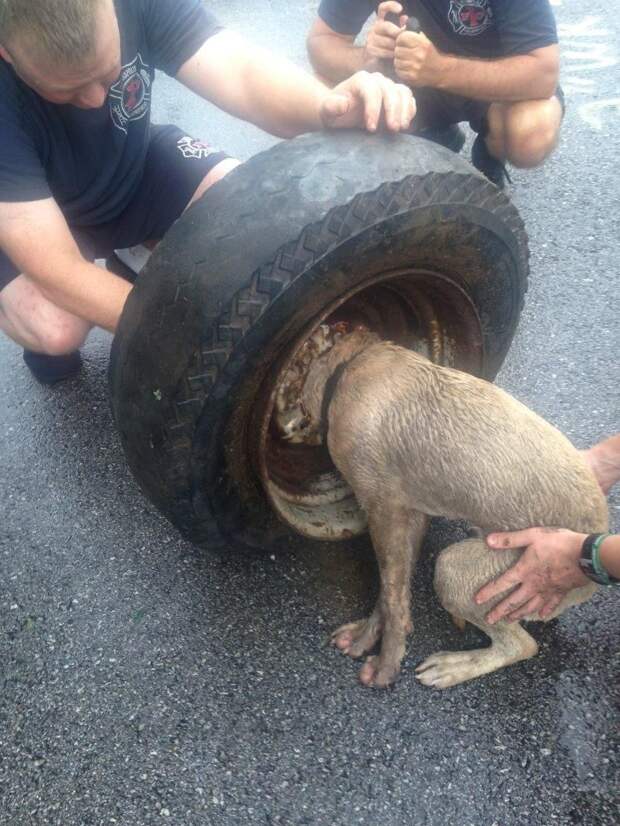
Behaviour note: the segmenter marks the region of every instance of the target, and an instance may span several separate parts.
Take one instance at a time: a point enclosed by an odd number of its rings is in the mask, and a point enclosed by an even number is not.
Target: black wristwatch
[[[581,555],[579,562],[582,572],[589,578],[595,582],[602,585],[612,585],[620,583],[620,580],[610,575],[603,567],[600,562],[599,553],[600,546],[603,541],[610,534],[602,533],[588,535],[582,544]]]

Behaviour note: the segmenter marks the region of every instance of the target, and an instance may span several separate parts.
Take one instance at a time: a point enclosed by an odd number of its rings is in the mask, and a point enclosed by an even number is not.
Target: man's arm
[[[535,49],[526,54],[494,59],[479,59],[462,57],[440,52],[424,34],[404,31],[397,37],[394,62],[396,74],[404,82],[412,86],[428,86],[448,92],[474,99],[492,102],[509,102],[550,98],[556,90],[559,74],[559,47],[554,44]]]
[[[183,64],[176,77],[186,86],[227,112],[252,123],[273,134],[286,138],[328,127],[360,127],[375,131],[383,111],[388,129],[398,131],[408,127],[416,111],[410,89],[378,74],[358,73],[331,90],[311,75],[293,64],[266,51],[253,46],[232,32],[224,31],[208,39],[195,55]]]
[[[71,313],[114,333],[127,297],[131,289],[131,284],[93,264],[83,258],[55,201],[50,198],[31,202],[0,203],[0,246],[20,270],[31,278],[51,302]]]
[[[184,63],[175,77],[190,89],[228,113],[250,122],[279,137],[291,137],[302,132],[321,129],[320,109],[327,91],[323,85],[294,65],[252,45],[235,33],[226,30],[208,39],[192,58]]]
[[[329,27],[324,21],[317,17],[308,33],[306,42],[308,55],[311,63],[317,74],[331,82],[336,83],[361,70],[370,70],[374,71],[378,69],[378,61],[369,61],[363,47],[356,45],[354,35],[340,34]]]

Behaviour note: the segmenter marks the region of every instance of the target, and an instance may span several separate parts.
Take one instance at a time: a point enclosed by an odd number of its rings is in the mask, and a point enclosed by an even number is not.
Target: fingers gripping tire
[[[182,216],[156,250],[127,301],[113,345],[109,376],[113,412],[130,468],[148,497],[192,541],[203,546],[237,542],[268,547],[273,536],[294,527],[311,536],[339,539],[356,531],[345,526],[331,534],[329,511],[313,512],[313,495],[325,476],[327,458],[304,446],[291,453],[274,430],[273,413],[278,384],[295,354],[320,323],[346,319],[365,323],[387,337],[427,353],[431,358],[492,379],[498,371],[515,332],[527,284],[528,250],[522,222],[509,200],[458,156],[434,144],[411,136],[377,137],[355,132],[306,136],[279,144],[230,173]],[[289,505],[279,507],[266,477],[275,477]]]

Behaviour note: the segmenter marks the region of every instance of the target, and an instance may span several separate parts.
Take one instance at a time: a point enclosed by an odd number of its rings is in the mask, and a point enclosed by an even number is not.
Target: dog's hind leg
[[[491,637],[492,643],[490,647],[468,651],[455,651],[439,652],[426,659],[416,670],[416,678],[425,685],[436,688],[447,688],[499,669],[505,666],[534,656],[538,650],[538,646],[534,639],[517,623],[509,625],[501,622],[493,626],[468,618],[473,623]]]
[[[342,651],[353,657],[358,657],[366,653],[381,639],[381,650],[377,656],[368,657],[360,672],[360,681],[369,686],[384,687],[392,683],[397,678],[406,647],[406,639],[412,628],[410,610],[411,577],[428,520],[426,516],[407,507],[383,503],[369,509],[369,527],[379,566],[381,584],[379,596],[374,611],[368,619],[342,626],[333,634],[332,641]]]
[[[500,622],[489,626],[484,617],[495,603],[479,606],[474,603],[474,594],[487,582],[496,577],[514,563],[520,555],[520,551],[496,553],[489,550],[483,540],[471,539],[449,546],[440,553],[435,568],[435,587],[444,608],[451,613],[477,626],[491,638],[491,647],[459,652],[439,652],[426,659],[416,670],[417,679],[426,685],[438,688],[446,688],[534,656],[538,650],[537,642],[517,623]]]

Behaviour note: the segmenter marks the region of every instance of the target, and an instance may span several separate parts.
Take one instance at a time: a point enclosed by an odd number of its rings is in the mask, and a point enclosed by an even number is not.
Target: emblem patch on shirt
[[[194,158],[198,159],[205,158],[217,151],[217,150],[202,141],[194,139],[189,136],[185,136],[177,141],[177,146],[179,150],[185,158]]]
[[[493,12],[489,5],[489,0],[451,0],[448,14],[451,25],[455,33],[459,35],[471,36],[475,36],[480,34],[490,27],[492,22]]]
[[[152,80],[149,66],[143,62],[139,52],[131,62],[123,66],[118,80],[109,90],[109,103],[112,120],[115,126],[126,133],[128,124],[145,116],[150,106]]]

